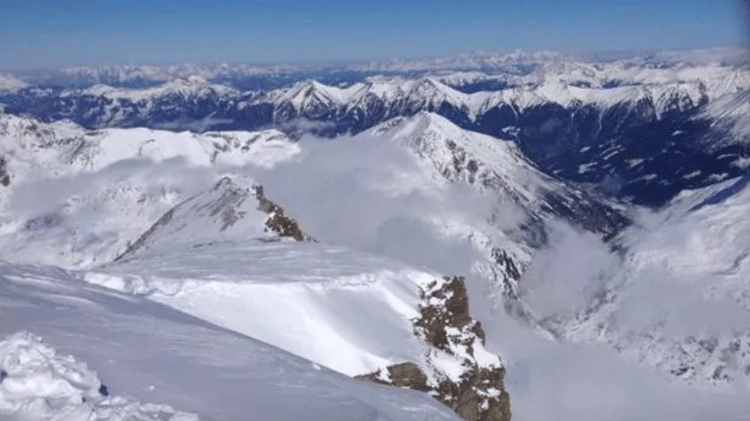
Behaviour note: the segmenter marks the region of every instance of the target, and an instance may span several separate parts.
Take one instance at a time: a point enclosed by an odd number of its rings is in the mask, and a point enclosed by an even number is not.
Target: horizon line
[[[123,67],[137,68],[150,67],[162,69],[170,67],[191,66],[217,67],[222,66],[252,66],[264,69],[276,67],[289,67],[293,70],[311,67],[321,70],[335,69],[337,65],[341,67],[362,64],[384,64],[400,62],[406,63],[411,62],[428,61],[474,55],[507,55],[520,54],[524,55],[553,54],[558,55],[564,58],[597,61],[624,59],[647,58],[651,55],[676,52],[687,53],[710,52],[718,52],[722,51],[740,56],[744,53],[750,61],[750,46],[732,45],[718,45],[709,47],[679,48],[622,49],[567,52],[551,49],[527,50],[523,49],[507,50],[473,50],[437,55],[398,57],[366,58],[346,60],[326,59],[307,61],[302,60],[298,61],[291,60],[287,61],[186,61],[164,62],[139,62],[96,64],[85,64],[57,67],[9,68],[0,68],[1,72],[12,75],[16,73],[20,74],[39,73],[94,68],[99,69]]]

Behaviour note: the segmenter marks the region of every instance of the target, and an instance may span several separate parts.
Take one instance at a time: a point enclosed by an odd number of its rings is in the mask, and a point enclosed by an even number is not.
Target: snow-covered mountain
[[[266,72],[267,80],[251,88],[221,76],[233,66],[164,68],[156,83],[139,88],[106,86],[100,79],[94,85],[77,88],[31,86],[0,93],[0,101],[8,113],[30,113],[46,121],[70,119],[89,128],[122,127],[146,127],[174,130],[254,130],[275,127],[295,137],[307,132],[328,136],[361,132],[387,120],[424,111],[438,113],[463,128],[503,138],[511,136],[522,149],[544,171],[572,181],[596,184],[606,193],[647,205],[661,205],[685,188],[698,188],[741,173],[731,158],[742,141],[742,122],[725,118],[726,110],[732,104],[744,104],[750,84],[750,74],[729,51],[694,52],[692,61],[684,59],[691,54],[657,54],[652,57],[594,61],[549,54],[476,55],[477,63],[496,63],[458,68],[456,63],[473,62],[467,57],[416,65],[420,70],[391,71],[341,67],[328,75],[311,69],[294,74]],[[157,69],[105,70],[123,79],[129,71],[145,74]]]
[[[749,382],[750,327],[744,323],[750,310],[746,302],[748,286],[742,271],[743,262],[748,253],[742,218],[746,215],[748,175],[743,176],[702,189],[685,191],[655,215],[643,210],[629,215],[637,223],[620,231],[617,208],[608,208],[605,201],[538,172],[511,142],[503,142],[459,129],[441,117],[424,114],[408,120],[394,120],[371,131],[407,145],[448,180],[483,186],[488,190],[499,191],[501,197],[510,197],[529,214],[542,221],[549,246],[579,248],[574,253],[591,253],[592,259],[570,256],[571,260],[589,267],[579,272],[567,273],[570,262],[555,260],[549,274],[539,273],[537,260],[545,261],[539,252],[513,254],[512,241],[495,239],[496,249],[507,253],[520,275],[513,284],[520,290],[519,300],[534,321],[561,339],[605,343],[634,360],[658,367],[671,376],[700,384],[734,385]],[[570,225],[581,224],[595,233],[596,214],[603,226],[620,233],[612,240],[612,246],[575,243],[560,245],[549,223],[552,218],[566,219]],[[567,296],[571,300],[562,307],[575,310],[570,320],[538,295],[557,294],[561,285],[549,286],[549,277],[558,277],[557,282],[570,282],[568,292],[553,300],[559,305]],[[571,206],[554,209],[545,204],[545,191],[567,198]],[[584,279],[570,280],[569,276],[579,276]]]
[[[115,88],[100,84],[85,88],[41,91],[32,87],[3,95],[7,109],[33,113],[48,120],[67,116],[88,127],[120,126],[137,125],[135,119],[140,118],[154,125],[177,119],[158,106],[171,100],[174,108],[196,111],[195,120],[219,113],[220,117],[235,118],[231,123],[246,128],[302,117],[314,120],[332,120],[339,125],[355,118],[351,115],[355,109],[370,115],[376,112],[368,102],[375,101],[385,108],[386,114],[379,117],[376,123],[392,117],[422,111],[436,111],[444,104],[462,112],[466,119],[476,121],[490,109],[505,105],[520,111],[549,103],[565,107],[590,105],[599,108],[610,108],[618,104],[649,102],[657,119],[669,112],[686,112],[702,103],[750,87],[750,77],[746,71],[732,66],[710,65],[660,69],[598,64],[567,63],[559,68],[546,69],[517,81],[484,74],[446,73],[417,78],[397,76],[373,76],[342,86],[322,83],[312,79],[300,81],[282,88],[241,91],[196,75],[167,81],[157,86],[139,89]],[[265,106],[272,106],[271,121],[241,121],[235,113],[249,107]],[[496,78],[503,88],[466,93],[462,84],[487,82]],[[133,108],[132,115],[124,115],[114,121],[102,108]],[[368,127],[348,126],[337,131],[358,130]],[[209,105],[199,102],[213,100],[215,109],[209,110]],[[90,102],[87,110],[75,105],[82,102]],[[34,102],[30,104],[18,104],[22,98]],[[324,119],[321,110],[334,114]],[[254,91],[260,95],[249,96]]]
[[[88,85],[103,84],[126,87],[141,87],[196,76],[209,80],[242,83],[255,79],[255,83],[281,78],[297,80],[315,72],[324,78],[348,74],[347,80],[371,74],[401,74],[418,75],[462,72],[521,77],[575,63],[591,64],[596,63],[618,66],[658,69],[688,65],[741,65],[747,61],[747,52],[737,48],[712,48],[712,49],[661,51],[646,53],[630,52],[574,56],[548,51],[528,52],[519,50],[512,52],[475,52],[435,58],[364,61],[348,63],[246,64],[239,63],[195,64],[186,63],[161,66],[147,65],[80,66],[50,71],[37,71],[23,72],[19,75],[34,84],[63,85]]]
[[[409,118],[395,118],[358,137],[365,141],[387,141],[399,148],[407,150],[414,158],[422,172],[419,176],[411,173],[426,186],[433,185],[435,189],[444,189],[451,185],[468,185],[476,194],[484,196],[491,204],[484,214],[477,212],[471,219],[464,215],[435,215],[430,222],[446,235],[471,239],[475,247],[484,257],[485,275],[499,285],[507,296],[514,297],[517,292],[517,281],[531,260],[535,249],[545,244],[552,223],[563,221],[606,238],[613,236],[629,222],[622,212],[623,208],[596,194],[546,175],[524,156],[513,142],[461,129],[443,117],[430,113],[421,113]],[[515,221],[508,222],[508,209],[513,209]]]
[[[77,267],[111,261],[165,212],[190,196],[211,187],[211,180],[202,177],[208,167],[230,168],[248,164],[267,166],[298,153],[298,146],[278,131],[251,133],[229,132],[196,134],[186,133],[158,132],[148,129],[87,131],[72,123],[62,122],[47,124],[6,115],[0,117],[0,142],[2,146],[3,172],[6,186],[0,192],[0,207],[4,209],[2,250],[4,258],[16,261],[54,264]],[[187,173],[170,174],[169,167],[180,168],[183,164],[190,169]]]
[[[732,94],[725,95],[721,99],[714,102],[707,106],[704,113],[701,117],[712,122],[713,129],[721,135],[710,138],[714,142],[704,142],[707,148],[717,149],[739,143],[742,147],[742,154],[746,155],[747,144],[750,144],[750,123],[747,117],[750,113],[750,91],[745,90]],[[745,164],[740,160],[732,162],[742,168]]]

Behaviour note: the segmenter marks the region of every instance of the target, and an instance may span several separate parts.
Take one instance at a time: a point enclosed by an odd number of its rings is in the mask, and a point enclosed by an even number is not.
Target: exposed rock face
[[[470,316],[466,287],[462,277],[447,277],[422,286],[420,316],[413,320],[415,335],[427,345],[423,360],[418,363],[408,362],[393,365],[358,378],[404,388],[425,391],[450,407],[466,421],[509,421],[511,417],[509,396],[504,387],[505,370],[497,357],[488,353],[484,348],[484,332],[479,322]],[[447,364],[456,368],[449,373],[445,368]]]
[[[10,176],[7,171],[7,165],[5,157],[0,156],[0,184],[7,187],[10,183]]]
[[[284,210],[278,205],[266,198],[262,185],[257,185],[252,188],[259,203],[258,209],[270,215],[265,224],[267,228],[281,237],[290,237],[298,241],[315,241],[313,238],[303,232],[299,227],[298,223],[293,219],[284,215]]]

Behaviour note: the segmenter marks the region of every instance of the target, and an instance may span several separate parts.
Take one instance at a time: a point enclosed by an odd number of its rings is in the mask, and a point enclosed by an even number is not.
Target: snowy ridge
[[[140,90],[138,89],[132,89],[114,88],[107,85],[99,84],[81,91],[80,94],[87,96],[100,96],[112,99],[127,99],[134,102],[138,102],[147,101],[156,97],[174,96],[179,96],[186,99],[191,99],[209,96],[234,96],[239,95],[239,91],[227,86],[209,83],[206,79],[194,75],[184,79],[171,80],[159,86]],[[75,92],[65,92],[60,95],[63,97],[71,95]]]
[[[509,141],[500,140],[486,135],[463,130],[445,118],[433,113],[422,112],[410,118],[402,118],[389,121],[371,130],[372,135],[385,137],[417,153],[419,157],[430,164],[444,177],[451,181],[462,181],[482,187],[500,190],[516,201],[528,206],[535,198],[536,190],[546,183],[555,183],[551,178],[540,173],[518,149],[516,145]]]
[[[270,104],[285,117],[293,110],[295,115],[317,118],[331,113],[344,115],[354,109],[370,110],[364,106],[376,99],[384,104],[386,109],[403,108],[412,112],[435,109],[446,103],[474,118],[492,108],[507,104],[522,109],[545,103],[555,103],[566,107],[574,105],[593,105],[599,107],[611,107],[617,104],[630,104],[649,99],[655,104],[665,104],[674,94],[683,97],[695,106],[705,100],[712,101],[728,93],[750,89],[750,73],[740,68],[718,64],[695,65],[677,64],[662,69],[629,63],[585,63],[564,61],[548,63],[532,73],[520,75],[509,74],[497,75],[465,72],[427,74],[418,78],[374,76],[355,81],[343,87],[329,85],[313,80],[308,80],[260,94],[245,93],[197,74],[169,80],[157,86],[139,89],[115,88],[100,84],[84,89],[69,89],[59,93],[60,98],[106,98],[109,102],[95,107],[136,107],[130,112],[147,119],[149,112],[168,98],[180,97],[189,103],[201,100],[222,102],[222,106],[237,106],[241,108],[255,105]],[[462,84],[493,81],[506,88],[467,94],[457,90]],[[97,118],[97,126],[115,125],[128,122],[125,115],[114,119],[114,111],[92,110],[104,114]],[[663,113],[662,106],[657,106],[657,116]]]
[[[89,170],[99,170],[123,159],[143,158],[158,161],[181,158],[196,166],[220,165],[239,166],[252,162],[265,166],[273,166],[276,162],[289,158],[299,151],[298,146],[282,133],[274,129],[258,132],[207,132],[200,135],[188,132],[174,132],[145,129],[110,129],[95,131],[88,131],[69,121],[43,123],[35,120],[0,114],[0,138],[4,155],[10,157],[17,156],[22,161],[59,167],[74,164],[73,168]],[[12,168],[17,172],[22,168]]]
[[[633,104],[649,99],[656,105],[657,116],[662,114],[675,95],[694,106],[706,100],[713,100],[734,91],[750,89],[750,76],[747,72],[731,71],[721,68],[712,72],[665,77],[661,82],[655,81],[653,75],[643,76],[643,80],[637,79],[628,84],[607,88],[601,86],[577,87],[561,77],[546,75],[544,80],[527,83],[520,87],[514,87],[492,92],[463,93],[434,78],[412,79],[373,77],[345,88],[324,85],[318,82],[304,82],[278,92],[273,91],[254,100],[257,104],[269,102],[276,107],[290,107],[299,115],[319,116],[322,112],[346,113],[376,99],[384,104],[387,109],[401,107],[416,111],[437,109],[444,103],[463,111],[470,117],[480,115],[493,108],[508,104],[521,110],[547,103],[559,104],[565,107],[586,105],[607,108],[620,104]]]
[[[750,89],[750,72],[736,62],[711,59],[680,63],[655,57],[596,61],[542,55],[538,60],[522,54],[507,57],[509,69],[494,72],[489,69],[424,71],[340,74],[341,68],[330,73],[320,70],[238,81],[222,77],[211,79],[196,75],[174,79],[155,85],[134,83],[128,88],[109,88],[99,85],[89,88],[28,88],[0,95],[8,113],[30,113],[46,121],[70,119],[88,128],[141,127],[199,132],[277,128],[297,139],[308,133],[327,137],[360,133],[393,118],[410,116],[423,111],[438,113],[463,128],[515,141],[529,158],[545,172],[570,181],[592,184],[610,196],[654,207],[663,205],[682,189],[704,187],[726,172],[728,177],[739,175],[737,164],[720,157],[733,151],[745,131],[742,119],[721,119],[722,114],[706,110],[711,103],[721,108],[735,96]],[[700,171],[701,175],[689,180],[683,176]]]
[[[131,81],[142,80],[157,82],[166,82],[177,79],[186,79],[192,76],[196,76],[208,80],[216,78],[236,75],[249,76],[281,72],[292,69],[292,66],[279,65],[271,66],[256,66],[245,64],[230,65],[225,63],[213,65],[206,65],[184,64],[165,66],[141,65],[108,66],[98,67],[77,67],[62,69],[58,71],[66,77],[86,80],[95,83],[104,83],[109,82],[126,83]]]
[[[131,401],[121,397],[110,397],[107,388],[87,366],[77,361],[72,356],[61,356],[41,339],[26,332],[19,332],[0,341],[0,415],[17,419],[32,419],[41,421],[84,420],[136,420],[197,421],[198,417],[192,414],[178,412],[166,405],[146,404]]]
[[[475,52],[443,57],[420,59],[400,59],[376,61],[366,61],[343,64],[310,63],[306,64],[278,64],[264,65],[219,63],[215,64],[180,64],[164,66],[147,65],[85,66],[62,69],[45,77],[52,80],[62,77],[91,84],[104,83],[124,84],[137,81],[161,82],[198,76],[208,80],[248,77],[267,75],[287,75],[312,71],[343,70],[358,72],[412,72],[433,73],[450,71],[457,72],[479,71],[493,74],[516,75],[520,76],[546,71],[559,70],[565,66],[570,70],[598,65],[612,67],[661,69],[665,67],[694,66],[739,65],[746,61],[747,52],[742,49],[714,48],[699,50],[677,51],[661,51],[649,54],[626,53],[597,57],[568,56],[551,51]]]
[[[210,190],[204,191],[186,199],[159,217],[157,221],[137,239],[128,243],[127,247],[114,260],[120,260],[153,248],[170,248],[177,244],[187,246],[196,246],[211,240],[212,234],[223,232],[230,228],[230,232],[239,231],[241,236],[256,239],[272,239],[271,235],[265,234],[268,216],[260,210],[250,194],[250,188],[237,185],[229,177],[218,181]]]
[[[661,51],[646,55],[635,53],[625,53],[614,56],[593,58],[570,56],[551,51],[538,51],[534,52],[518,50],[506,53],[500,52],[475,52],[431,59],[408,59],[384,61],[380,62],[375,61],[353,64],[351,68],[381,71],[433,70],[480,70],[499,73],[522,74],[563,66],[576,65],[612,65],[626,67],[654,68],[687,64],[692,66],[726,64],[739,65],[746,61],[747,53],[744,49],[734,48],[715,48],[711,49],[679,51]],[[531,66],[531,71],[527,70]]]

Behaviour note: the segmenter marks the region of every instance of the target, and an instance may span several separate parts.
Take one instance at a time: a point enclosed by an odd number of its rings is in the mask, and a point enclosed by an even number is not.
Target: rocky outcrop
[[[263,187],[260,184],[253,187],[255,196],[258,201],[258,209],[268,214],[269,218],[266,221],[266,228],[280,237],[290,237],[297,241],[315,241],[312,237],[304,233],[300,228],[296,220],[285,215],[283,208],[266,198]]]
[[[7,170],[7,163],[5,157],[1,156],[0,157],[0,184],[6,187],[9,186],[10,182],[10,175]]]
[[[415,336],[426,344],[422,361],[395,364],[358,378],[389,385],[426,392],[453,409],[459,416],[468,421],[509,421],[511,417],[509,396],[504,387],[505,370],[498,357],[487,352],[484,348],[485,335],[480,322],[470,316],[466,286],[462,277],[446,277],[422,286],[421,293],[420,315],[413,322]]]

